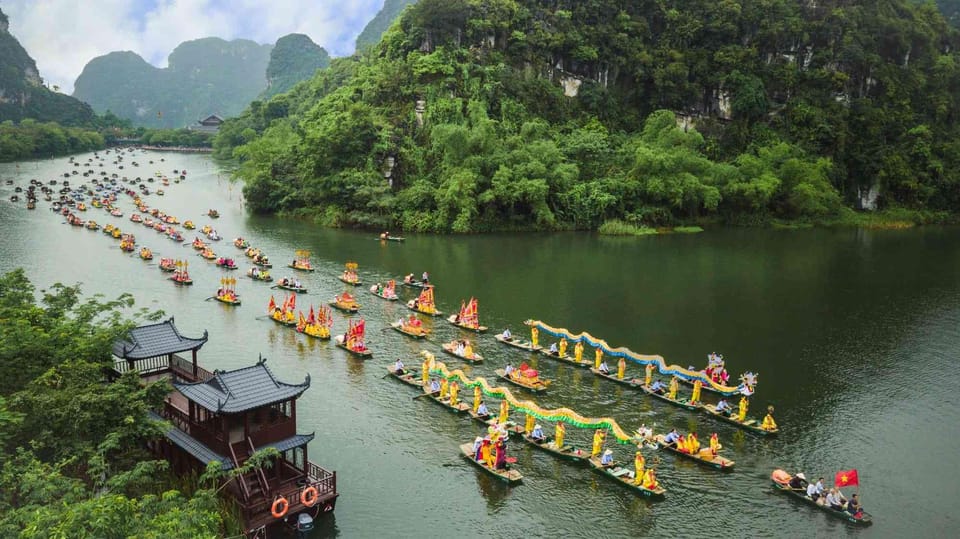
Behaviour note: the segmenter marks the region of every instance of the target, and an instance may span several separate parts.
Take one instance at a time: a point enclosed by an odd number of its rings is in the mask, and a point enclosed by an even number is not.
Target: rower
[[[665,391],[665,386],[661,380],[655,380],[650,388],[651,392],[661,395],[663,395]]]
[[[510,328],[506,328],[501,335],[502,339],[508,341],[512,339],[512,335],[509,329]]]
[[[604,431],[600,429],[596,429],[593,439],[593,443],[591,457],[595,457],[601,453],[601,449],[604,441],[605,435]]]
[[[791,489],[798,490],[803,490],[805,487],[806,479],[804,474],[801,472],[793,476],[790,480],[788,484]]]
[[[732,414],[732,408],[730,404],[723,398],[721,398],[715,407],[716,411],[728,417]]]
[[[395,374],[400,375],[401,375],[405,374],[404,365],[402,361],[398,358],[395,363]]]
[[[646,426],[644,422],[636,431],[636,435],[644,441],[648,440],[652,437],[653,433],[652,428]]]
[[[860,503],[858,494],[854,493],[847,504],[847,512],[855,516],[862,515],[862,507]]]
[[[486,404],[481,400],[476,412],[477,416],[482,418],[489,417],[490,414]]]
[[[414,275],[412,272],[404,277],[404,282],[412,284],[413,283]]]
[[[430,384],[430,392],[433,393],[439,393],[441,389],[441,386],[439,381],[435,379],[431,379]]]
[[[546,437],[542,429],[541,425],[537,424],[533,429],[530,435],[530,437],[540,444],[546,441]]]
[[[558,355],[558,347],[557,343],[552,343],[549,348],[549,353],[552,355]]]
[[[505,367],[504,372],[505,376],[510,377],[515,370],[515,369],[512,365],[508,363]]]
[[[424,271],[422,274],[422,282],[423,284],[427,284],[429,277],[428,272]]]
[[[613,466],[614,463],[612,450],[608,449],[604,451],[600,462],[602,466],[606,467]]]
[[[766,431],[770,431],[777,430],[777,426],[772,414],[774,410],[773,406],[768,406],[768,412],[764,418],[761,427],[762,430]]]
[[[668,445],[672,445],[676,444],[680,437],[679,433],[678,433],[676,428],[674,428],[664,437],[663,442]]]
[[[601,361],[601,362],[598,369],[601,374],[608,375],[610,374],[609,368],[605,362],[606,361]]]

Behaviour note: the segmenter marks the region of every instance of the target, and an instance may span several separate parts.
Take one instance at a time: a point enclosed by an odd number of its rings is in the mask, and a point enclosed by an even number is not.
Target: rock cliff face
[[[356,41],[356,49],[359,51],[365,48],[373,45],[379,42],[382,35],[399,16],[403,9],[409,5],[413,4],[418,0],[385,0],[383,7],[365,27],[359,35]]]
[[[213,113],[223,116],[236,115],[263,91],[268,84],[264,76],[273,46],[260,44],[247,40],[226,41],[218,38],[205,38],[182,43],[168,56],[168,68],[155,68],[133,52],[113,52],[90,61],[76,81],[74,96],[89,102],[97,112],[109,111],[138,125],[149,127],[178,128],[188,126]]]
[[[32,118],[43,122],[54,121],[64,125],[84,125],[90,123],[95,116],[89,105],[68,96],[51,91],[44,87],[35,62],[14,36],[9,33],[9,22],[7,16],[0,11],[0,121],[19,121],[26,118]]]

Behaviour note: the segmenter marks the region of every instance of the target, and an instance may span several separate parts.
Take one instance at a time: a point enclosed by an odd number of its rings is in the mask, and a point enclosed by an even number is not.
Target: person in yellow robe
[[[603,358],[603,353],[602,349],[598,347],[595,351],[595,364],[594,368],[599,369]]]
[[[652,382],[652,375],[654,368],[653,364],[647,364],[645,368],[645,375],[644,384],[646,387],[650,387]]]
[[[694,382],[692,394],[690,400],[691,405],[700,401],[702,386],[703,385],[701,380],[698,379]]]
[[[567,340],[563,337],[561,337],[559,344],[558,357],[565,357],[568,345]]]
[[[676,400],[677,393],[679,384],[678,379],[674,376],[671,380],[669,387],[668,397],[672,400]]]
[[[713,456],[716,456],[721,447],[719,442],[717,433],[713,433],[710,438],[710,450]]]
[[[488,442],[490,441],[485,439],[481,447],[481,456],[484,463],[487,467],[493,468],[494,464],[494,456],[492,450],[492,443]]]
[[[642,484],[643,488],[650,490],[654,490],[658,488],[659,484],[656,478],[656,474],[654,469],[650,468],[645,472],[643,482]]]
[[[739,404],[738,417],[738,421],[743,422],[745,420],[749,405],[746,396],[742,396]]]
[[[577,341],[574,347],[574,357],[577,362],[581,362],[583,354],[583,346],[581,342]]]
[[[447,397],[449,390],[449,381],[445,378],[441,378],[439,398],[442,400]]]
[[[450,404],[455,407],[458,404],[457,401],[459,390],[459,385],[456,381],[452,381],[449,386],[450,396]]]
[[[430,366],[429,359],[425,359],[422,365],[421,372],[421,377],[423,385],[426,386],[429,382],[429,375],[430,377],[429,368]]]
[[[645,469],[645,460],[641,452],[642,451],[637,450],[635,456],[635,466],[634,483],[641,486],[644,475]]]
[[[477,413],[482,400],[482,391],[479,385],[474,386],[473,403],[473,412]]]
[[[777,430],[777,425],[772,415],[774,410],[773,406],[768,406],[768,412],[765,416],[762,423],[761,428],[766,431]]]
[[[621,357],[618,361],[617,378],[621,380],[624,378],[625,372],[626,362],[625,364],[625,359]]]
[[[599,429],[596,429],[593,439],[593,443],[591,457],[597,457],[601,452],[605,438],[605,434],[603,430]]]
[[[536,327],[532,326],[531,329],[531,342],[533,347],[537,347],[538,345],[539,331]]]
[[[554,444],[555,448],[559,450],[563,448],[565,435],[565,426],[563,422],[557,422],[555,432],[555,437]]]

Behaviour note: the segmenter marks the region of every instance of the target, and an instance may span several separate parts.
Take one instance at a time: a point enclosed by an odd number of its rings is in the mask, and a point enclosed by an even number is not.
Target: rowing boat
[[[496,373],[498,377],[508,382],[537,393],[545,392],[550,382],[549,380],[542,380],[538,378],[534,381],[526,380],[524,376],[519,376],[516,378],[507,375],[504,369],[496,369]]]
[[[542,347],[538,346],[540,345],[535,346],[529,341],[520,340],[515,338],[506,339],[500,333],[494,336],[496,340],[504,344],[531,352],[539,351]]]
[[[693,404],[686,400],[672,399],[666,393],[662,394],[655,392],[648,386],[642,384],[637,386],[646,393],[651,396],[687,410],[694,411],[703,406],[699,403]]]
[[[614,480],[623,486],[632,490],[637,494],[654,499],[664,499],[666,490],[659,486],[654,489],[648,489],[640,485],[635,484],[632,475],[631,470],[615,465],[607,467],[602,465],[599,458],[594,457],[586,460],[594,470],[603,475]]]
[[[449,343],[444,343],[442,346],[443,351],[449,354],[469,362],[478,363],[484,360],[483,356],[478,353],[472,351],[472,345],[466,344],[470,346],[471,352],[469,356],[465,353],[457,353],[457,348],[458,342],[454,341]]]
[[[391,324],[392,328],[401,333],[416,339],[423,339],[427,337],[429,333],[429,331],[421,327],[407,326],[399,322],[395,322]]]
[[[377,291],[377,285],[372,285],[370,289],[369,288],[370,293],[376,296],[389,301],[396,301],[399,299],[395,292],[394,292],[387,287],[382,287],[380,292]],[[389,295],[388,294],[388,290],[390,290]]]
[[[423,383],[420,377],[418,377],[415,373],[408,370],[405,370],[403,374],[397,374],[395,366],[392,365],[387,367],[388,373],[394,378],[414,387],[421,388],[423,387]]]
[[[665,443],[663,434],[657,434],[654,438],[660,448],[665,449],[673,453],[694,461],[706,466],[723,471],[732,471],[734,466],[735,462],[719,455],[713,455],[709,448],[704,448],[695,455],[681,451],[673,445]]]
[[[240,298],[235,296],[214,296],[214,299],[222,303],[234,306],[240,306],[241,302]]]
[[[539,441],[525,434],[521,437],[530,444],[561,459],[568,460],[574,462],[583,462],[589,458],[589,453],[565,444],[563,448],[557,448],[554,442],[549,437],[544,441]]]
[[[814,506],[830,515],[844,520],[854,525],[863,526],[868,526],[872,524],[872,517],[869,513],[863,512],[859,518],[855,516],[847,511],[834,509],[826,504],[821,505],[811,498],[807,496],[805,490],[792,488],[787,484],[780,483],[772,476],[783,470],[775,470],[771,476],[771,480],[775,489],[779,491],[784,492],[798,499],[802,500],[806,504]],[[788,477],[790,475],[783,472]]]
[[[615,374],[602,372],[598,369],[591,367],[590,371],[596,375],[614,382],[632,387],[636,387],[642,385],[643,381],[639,379],[627,378],[620,379]]]
[[[274,310],[274,314],[269,316],[270,319],[279,324],[284,326],[291,327],[295,327],[297,323],[293,317],[284,317],[286,316],[280,309]]]
[[[730,423],[755,434],[763,436],[772,436],[778,434],[779,429],[767,430],[761,428],[761,422],[755,419],[747,418],[743,422],[739,421],[735,412],[732,415],[728,416],[721,412],[717,411],[715,405],[710,404],[706,404],[702,406],[703,411],[712,417],[725,422]]]
[[[274,279],[268,274],[270,273],[265,271],[263,272],[258,271],[255,275],[253,272],[253,268],[247,271],[247,276],[255,280],[259,281],[270,282]]]
[[[450,316],[446,319],[451,324],[466,330],[478,332],[485,332],[488,328],[480,324],[479,319],[479,310],[478,301],[475,297],[471,297],[468,302],[462,302],[459,312]],[[431,301],[433,299],[431,294]]]
[[[431,400],[458,414],[462,413],[466,413],[472,410],[472,409],[469,405],[462,401],[459,402],[455,405],[451,405],[449,396],[440,399],[439,392],[433,392],[426,386],[422,386],[422,389],[425,395]]]
[[[453,325],[470,331],[474,331],[479,333],[484,332],[488,330],[488,326],[478,326],[474,327],[457,322],[458,315],[454,314],[448,317],[447,321]]]
[[[476,460],[472,443],[466,443],[459,445],[462,455],[475,465],[487,472],[510,484],[514,484],[520,482],[523,477],[519,471],[512,469],[506,469],[500,470],[489,467],[485,464]]]
[[[352,296],[345,292],[343,295],[337,295],[334,299],[329,302],[329,305],[341,311],[349,313],[354,313],[359,312],[360,306]]]
[[[431,285],[427,282],[419,281],[415,279],[410,280],[402,280],[401,283],[404,286],[423,289]]]
[[[377,239],[382,241],[386,241],[401,242],[405,241],[405,237],[391,236],[385,236],[381,235],[380,237],[376,238]]]
[[[289,284],[290,281],[286,279],[281,279],[276,286],[279,288],[299,293],[307,293],[307,288],[303,287],[302,285],[299,287]]]
[[[338,277],[340,281],[353,286],[359,286],[362,284],[362,280],[356,272],[358,265],[354,262],[349,262],[346,264],[346,268]]]
[[[357,356],[363,359],[368,359],[372,357],[372,351],[364,347],[363,349],[352,349],[344,344],[344,335],[341,334],[334,337],[334,339],[336,346],[341,348],[352,354]]]
[[[539,347],[538,351],[545,356],[562,362],[581,367],[588,368],[592,365],[590,361],[580,360],[582,361],[577,361],[575,357],[569,354],[559,355],[559,352],[550,352],[548,348]]]

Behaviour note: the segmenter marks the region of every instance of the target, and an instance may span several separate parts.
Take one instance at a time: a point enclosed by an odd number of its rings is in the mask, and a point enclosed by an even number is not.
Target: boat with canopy
[[[665,443],[665,436],[661,434],[655,435],[653,439],[659,447],[687,459],[692,460],[702,465],[722,471],[732,471],[734,466],[735,462],[718,454],[720,447],[719,442],[715,442],[716,438],[712,438],[710,447],[701,448],[699,442],[694,434],[690,433],[685,437],[681,436],[675,444]]]
[[[404,334],[417,339],[424,339],[429,335],[430,331],[423,327],[422,321],[413,314],[412,314],[406,319],[401,318],[397,321],[392,323],[391,327],[397,331]]]
[[[545,392],[552,381],[540,378],[538,370],[529,367],[526,363],[522,363],[519,368],[511,368],[509,373],[506,369],[498,369],[495,371],[499,378],[516,385],[537,393]]]
[[[175,268],[170,278],[169,279],[178,285],[192,285],[193,281],[188,272],[188,262],[184,260],[177,260],[174,264]]]
[[[160,271],[165,272],[174,272],[176,269],[175,259],[171,258],[161,258],[159,263],[159,267]]]

